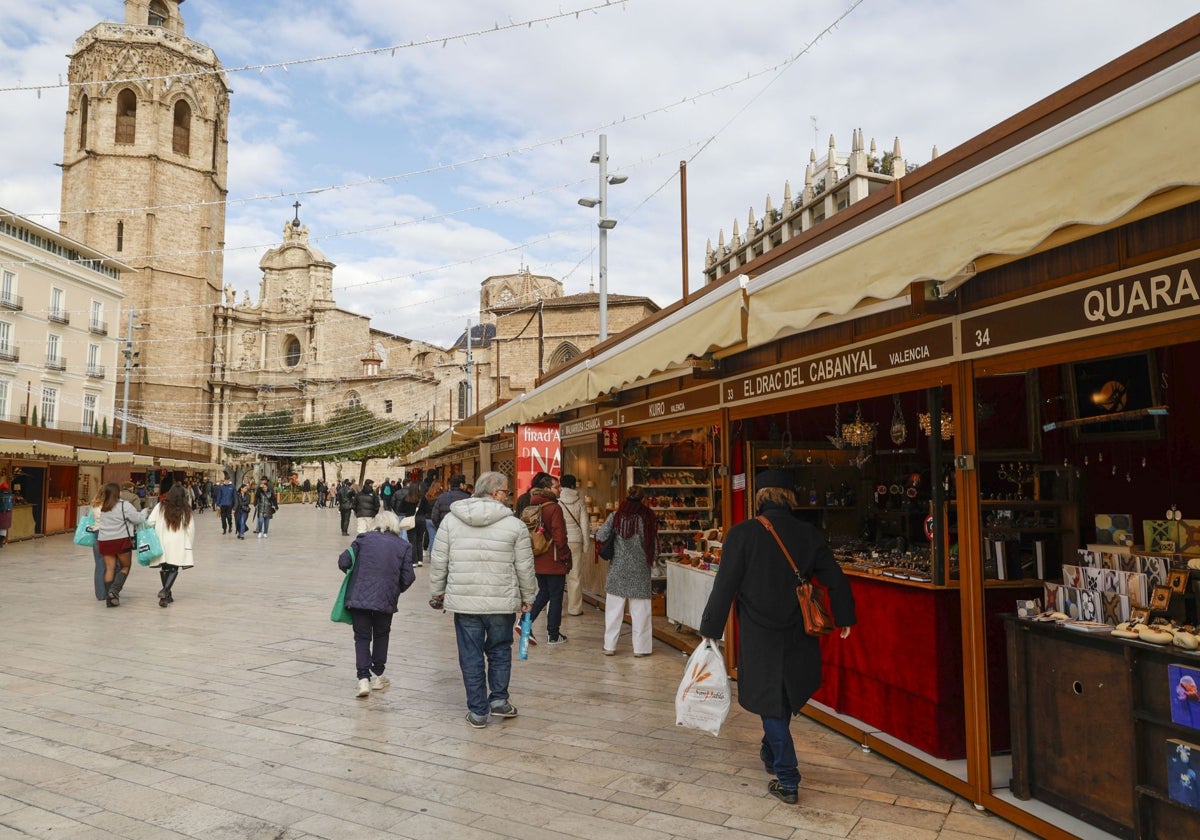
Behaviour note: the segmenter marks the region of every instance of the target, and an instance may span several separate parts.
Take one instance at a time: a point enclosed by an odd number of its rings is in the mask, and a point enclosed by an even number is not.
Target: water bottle
[[[526,660],[528,656],[529,641],[532,633],[532,618],[531,613],[527,612],[522,615],[520,626],[521,626],[521,631],[519,643],[518,656],[520,660]]]

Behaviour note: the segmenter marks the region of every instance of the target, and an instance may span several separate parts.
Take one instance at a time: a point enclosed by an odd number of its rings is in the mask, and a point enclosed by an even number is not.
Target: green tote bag
[[[345,606],[345,598],[350,578],[356,559],[355,547],[350,546],[348,550],[350,554],[351,562],[350,569],[346,571],[344,578],[330,615],[331,621],[351,624],[353,619],[350,612]]]

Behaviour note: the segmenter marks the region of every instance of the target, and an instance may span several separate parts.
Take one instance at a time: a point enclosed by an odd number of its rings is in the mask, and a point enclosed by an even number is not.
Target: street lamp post
[[[125,378],[123,390],[122,421],[120,443],[125,444],[127,440],[128,414],[129,397],[131,373],[134,366],[133,360],[138,354],[133,352],[133,330],[144,328],[144,324],[134,324],[135,309],[131,306],[129,310],[129,316],[127,332],[123,353],[125,361]]]
[[[582,198],[577,201],[582,207],[598,207],[599,215],[599,248],[598,252],[599,270],[599,340],[603,343],[607,338],[607,232],[616,227],[616,220],[607,217],[607,186],[620,184],[627,181],[627,176],[607,176],[607,137],[602,133],[599,137],[599,151],[592,156],[591,162],[599,165],[599,198]]]

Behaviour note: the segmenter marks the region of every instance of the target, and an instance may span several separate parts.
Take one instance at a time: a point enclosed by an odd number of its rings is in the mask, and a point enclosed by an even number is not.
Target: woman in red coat
[[[787,804],[795,804],[801,776],[789,727],[791,716],[797,714],[821,684],[821,650],[818,638],[807,635],[796,595],[796,574],[765,525],[753,518],[731,527],[722,545],[722,559],[699,628],[702,638],[717,639],[722,635],[734,598],[738,606],[738,704],[761,717],[764,733],[759,754],[768,772],[776,776],[768,785],[769,792]],[[768,519],[783,542],[802,576],[814,578],[828,590],[833,617],[845,640],[856,620],[850,585],[818,529],[792,516],[796,502],[791,475],[781,470],[769,470],[756,477],[755,510]]]
[[[549,548],[534,557],[535,571],[538,583],[538,592],[531,609],[532,620],[536,621],[543,608],[547,608],[547,627],[548,643],[552,645],[567,642],[567,637],[560,632],[562,605],[566,576],[572,565],[572,556],[568,544],[564,514],[557,501],[558,478],[544,472],[540,472],[534,477],[529,495],[528,506],[541,505],[542,530],[549,541]],[[518,515],[524,509],[518,507]]]

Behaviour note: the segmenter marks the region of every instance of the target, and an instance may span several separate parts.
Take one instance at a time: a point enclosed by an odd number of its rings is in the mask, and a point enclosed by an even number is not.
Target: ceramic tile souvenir
[[[1124,572],[1118,584],[1119,593],[1128,597],[1132,604],[1142,606],[1147,604],[1149,590],[1146,575],[1133,572]]]
[[[1115,592],[1102,592],[1103,609],[1103,616],[1102,620],[1106,623],[1115,625],[1126,619],[1121,618],[1120,600],[1122,596]]]
[[[1070,587],[1064,587],[1064,604],[1062,612],[1066,613],[1072,619],[1081,619],[1081,601],[1084,591],[1078,588]]]
[[[1130,621],[1131,605],[1129,595],[1118,595],[1119,603],[1119,617],[1120,621]]]
[[[1167,739],[1167,781],[1168,793],[1171,799],[1193,808],[1200,808],[1200,746],[1177,739]]]
[[[1114,594],[1118,593],[1119,588],[1118,579],[1120,575],[1118,571],[1111,569],[1101,569],[1100,591]]]
[[[1079,606],[1079,617],[1085,621],[1092,621],[1096,622],[1103,621],[1103,605],[1102,592],[1086,590],[1080,593]]]
[[[1055,583],[1047,582],[1044,585],[1044,600],[1047,610],[1063,611],[1063,586]]]
[[[1120,568],[1120,555],[1114,552],[1103,551],[1099,553],[1100,568],[1110,570],[1114,570]]]
[[[1188,554],[1200,554],[1200,520],[1189,520],[1185,519],[1177,522],[1178,530],[1176,544],[1176,552]]]
[[[1096,543],[1108,545],[1126,545],[1132,538],[1132,517],[1128,514],[1096,514],[1094,520],[1096,531]]]
[[[1149,552],[1159,552],[1162,541],[1167,541],[1178,544],[1178,537],[1179,523],[1171,520],[1143,520],[1144,549]]]
[[[1083,588],[1090,592],[1098,592],[1101,588],[1101,580],[1103,569],[1088,568],[1084,570],[1084,579]]]
[[[1123,571],[1130,572],[1138,572],[1139,570],[1136,556],[1127,553],[1118,555],[1118,568]]]
[[[1146,576],[1148,584],[1151,589],[1156,586],[1165,585],[1167,581],[1167,572],[1169,564],[1168,557],[1158,557],[1140,556],[1138,560],[1141,570]]]
[[[1171,716],[1174,723],[1195,729],[1200,729],[1200,669],[1176,664],[1168,664],[1168,686],[1170,693]]]
[[[1063,582],[1065,586],[1078,589],[1082,587],[1084,578],[1082,568],[1078,566],[1068,565],[1063,565]]]

